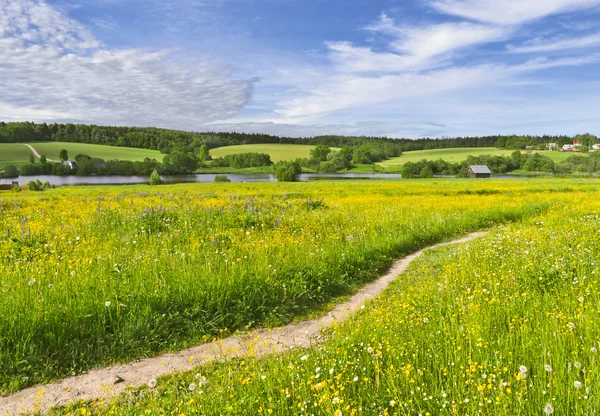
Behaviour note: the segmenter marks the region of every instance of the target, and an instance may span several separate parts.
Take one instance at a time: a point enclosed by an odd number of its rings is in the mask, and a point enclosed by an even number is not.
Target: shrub
[[[156,169],[151,173],[149,185],[159,185],[163,183],[163,182],[157,170]]]
[[[225,175],[216,175],[214,178],[214,182],[231,182],[231,180]]]
[[[297,175],[301,173],[301,168],[299,162],[279,162],[275,167],[275,176],[278,182],[295,182],[297,179]]]

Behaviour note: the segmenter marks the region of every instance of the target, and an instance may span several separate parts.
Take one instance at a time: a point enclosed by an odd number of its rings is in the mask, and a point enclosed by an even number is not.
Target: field
[[[0,275],[0,389],[4,393],[99,366],[176,350],[247,328],[274,326],[322,312],[324,306],[348,295],[383,271],[396,258],[420,248],[475,230],[492,228],[492,234],[467,246],[432,251],[388,290],[347,323],[332,328],[324,345],[262,359],[246,358],[160,379],[157,388],[141,388],[111,402],[83,403],[55,413],[133,414],[463,414],[540,414],[548,402],[558,409],[594,410],[600,403],[594,393],[599,370],[595,356],[600,340],[598,301],[600,239],[597,234],[600,184],[596,181],[539,179],[506,181],[439,180],[344,182],[148,186],[56,189],[40,193],[0,193]]]
[[[117,159],[122,160],[143,161],[146,157],[162,161],[164,155],[157,151],[153,150],[90,144],[65,142],[34,142],[30,144],[37,150],[40,155],[45,154],[48,159],[59,160],[59,154],[62,149],[66,149],[70,158],[74,158],[78,154],[87,154],[92,157],[95,157],[107,160]],[[2,143],[0,146],[0,166],[7,164],[21,165],[29,162],[29,157],[32,153],[27,147],[22,144],[6,144]]]
[[[238,362],[213,365],[201,371],[203,383],[191,392],[189,386],[196,386],[199,370],[160,379],[156,389],[146,388],[102,406],[84,405],[100,414],[158,414],[165,409],[184,414],[217,415],[221,414],[416,415],[477,415],[594,414],[600,405],[596,391],[600,379],[598,309],[600,274],[599,260],[600,238],[587,230],[600,226],[598,213],[573,213],[569,220],[556,213],[546,214],[493,232],[488,236],[467,246],[445,248],[430,252],[418,261],[382,295],[349,321],[329,333],[329,340],[323,347],[301,350],[259,360],[250,356]]]
[[[401,156],[378,163],[380,165],[384,167],[391,167],[404,164],[408,162],[416,162],[424,159],[431,160],[435,160],[442,159],[448,162],[461,162],[467,159],[468,156],[490,155],[497,156],[509,156],[513,151],[493,148],[450,148],[448,149],[440,149],[422,150],[403,153]]]
[[[223,157],[230,154],[245,153],[265,153],[270,155],[273,162],[276,162],[284,160],[293,160],[299,158],[310,158],[310,151],[316,146],[305,145],[283,144],[250,144],[248,145],[244,145],[228,146],[211,149],[210,154],[213,158]],[[334,148],[335,151],[340,149]]]
[[[396,166],[402,165],[408,162],[417,162],[424,159],[431,160],[435,160],[442,159],[448,162],[461,162],[467,159],[468,156],[490,155],[495,156],[509,156],[515,151],[492,148],[450,148],[448,149],[438,149],[414,151],[404,153],[400,157],[394,158],[378,163],[380,165],[387,168],[392,168]],[[542,155],[550,158],[558,163],[578,153],[560,152],[553,151],[551,152],[538,152]],[[522,152],[525,153],[532,153],[530,152]]]
[[[29,149],[21,144],[5,143],[0,143],[0,170],[4,169],[4,165],[13,164],[18,166],[24,164],[29,163],[29,158],[32,153]]]

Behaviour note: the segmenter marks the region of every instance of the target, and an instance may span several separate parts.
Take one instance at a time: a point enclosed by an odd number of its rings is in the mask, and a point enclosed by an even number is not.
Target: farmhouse
[[[594,151],[599,151],[600,149],[600,144],[594,144],[592,147],[591,151],[596,152]]]
[[[66,160],[68,161],[63,161],[63,165],[64,165],[70,168],[71,169],[76,169],[77,167],[77,163],[73,160]]]
[[[490,178],[491,174],[490,170],[487,166],[483,165],[470,165],[468,171],[468,176],[471,178]]]

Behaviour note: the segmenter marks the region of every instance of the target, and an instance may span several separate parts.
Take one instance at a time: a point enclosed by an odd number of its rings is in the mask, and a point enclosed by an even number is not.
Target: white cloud
[[[600,33],[596,33],[588,36],[566,39],[549,40],[547,39],[537,39],[518,46],[510,45],[506,48],[511,52],[516,53],[528,53],[549,52],[578,49],[590,48],[600,46]]]
[[[549,15],[589,8],[600,4],[600,0],[433,0],[431,3],[432,7],[443,13],[479,21],[505,25],[515,25],[542,18]]]
[[[297,120],[321,116],[337,111],[350,108],[366,107],[381,103],[414,99],[412,98],[433,96],[450,91],[486,86],[524,74],[557,67],[576,66],[600,62],[600,55],[591,55],[585,57],[567,58],[551,60],[544,58],[535,59],[516,65],[509,66],[501,64],[486,64],[467,67],[456,67],[421,73],[412,72],[374,77],[359,75],[340,75],[331,78],[321,85],[313,89],[309,95],[282,102],[277,112],[282,116]]]
[[[9,117],[17,117],[19,113],[31,120],[53,119],[107,124],[150,125],[189,129],[196,129],[204,123],[235,116],[250,99],[254,81],[232,79],[230,68],[209,64],[196,64],[190,67],[170,61],[170,51],[148,51],[136,49],[110,49],[101,45],[87,29],[42,1],[28,0],[0,0],[0,103],[0,107],[10,111]]]
[[[512,28],[500,26],[489,26],[465,22],[453,23],[446,23],[421,27],[398,27],[387,15],[382,15],[379,22],[366,28],[371,31],[391,35],[394,39],[388,44],[390,51],[386,52],[375,52],[371,49],[366,47],[356,47],[348,42],[330,42],[326,43],[331,53],[331,58],[341,70],[348,72],[396,72],[408,70],[420,70],[435,67],[443,66],[453,52],[471,46],[506,40],[513,32]]]

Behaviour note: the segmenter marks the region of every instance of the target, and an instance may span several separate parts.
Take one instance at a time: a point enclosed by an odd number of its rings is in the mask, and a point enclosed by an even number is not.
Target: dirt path
[[[197,366],[213,361],[224,361],[250,353],[259,356],[275,353],[294,347],[308,347],[312,344],[319,342],[319,336],[322,329],[343,321],[351,314],[359,309],[364,302],[380,294],[397,276],[406,271],[411,262],[423,254],[424,250],[446,245],[464,243],[485,235],[485,232],[478,232],[450,242],[435,245],[407,256],[397,261],[385,275],[366,285],[347,301],[339,305],[319,319],[300,322],[273,329],[260,329],[238,336],[231,337],[171,354],[167,354],[122,365],[118,365],[91,371],[83,375],[73,377],[51,384],[29,388],[7,397],[0,397],[0,416],[13,415],[29,411],[46,411],[52,406],[63,405],[76,400],[90,400],[113,396],[122,392],[129,386],[137,386],[144,385],[151,379],[174,372],[189,370]]]
[[[37,158],[40,158],[41,156],[34,147],[33,147],[29,144],[22,144],[27,147],[28,147]],[[48,162],[60,162],[57,160],[47,159]]]

